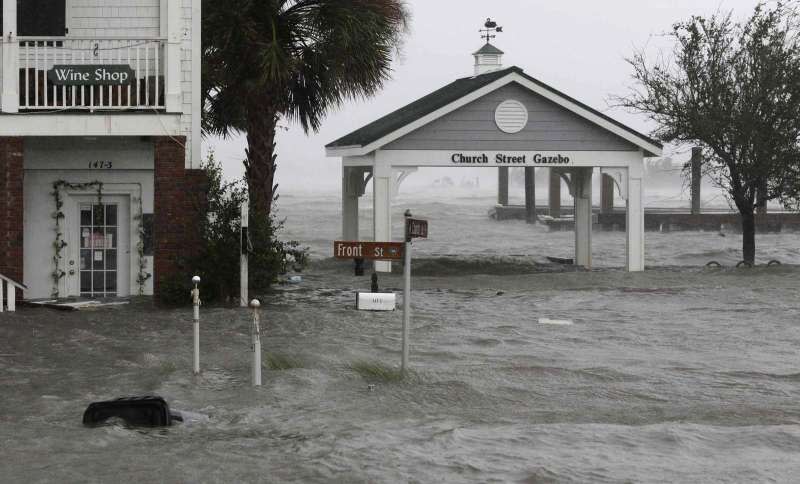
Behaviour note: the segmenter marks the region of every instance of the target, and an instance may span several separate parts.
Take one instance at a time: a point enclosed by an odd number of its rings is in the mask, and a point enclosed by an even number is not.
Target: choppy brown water
[[[568,252],[571,234],[549,234],[522,224],[501,224],[470,216],[463,204],[419,203],[415,211],[432,219],[431,241],[417,244],[412,351],[413,378],[405,382],[383,381],[354,371],[354,363],[399,365],[401,313],[368,314],[352,310],[353,290],[368,287],[368,279],[351,277],[349,264],[323,258],[339,221],[325,218],[324,200],[284,201],[284,214],[305,215],[304,224],[289,224],[290,234],[310,243],[318,258],[300,285],[283,287],[265,301],[264,354],[290,356],[297,368],[265,371],[263,388],[249,388],[249,313],[241,309],[204,308],[202,328],[203,376],[191,376],[191,311],[156,311],[143,301],[126,308],[80,313],[27,310],[0,317],[0,482],[399,482],[476,482],[499,481],[548,482],[795,482],[800,472],[800,302],[800,274],[797,233],[760,237],[763,258],[780,258],[788,265],[770,268],[709,270],[698,266],[709,258],[735,263],[736,234],[648,234],[649,265],[660,266],[638,275],[609,267],[590,272],[562,272],[533,264],[542,256]],[[90,430],[79,425],[83,409],[93,400],[140,393],[158,393],[176,408],[207,414],[208,419],[163,430],[139,430],[112,425]],[[620,234],[595,234],[595,256],[611,266],[624,255]],[[573,320],[573,325],[542,325],[538,318]],[[400,288],[400,276],[382,277],[382,286]],[[447,225],[447,213],[459,219]]]

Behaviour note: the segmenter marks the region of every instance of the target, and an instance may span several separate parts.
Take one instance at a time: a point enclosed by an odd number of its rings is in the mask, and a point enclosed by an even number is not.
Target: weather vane
[[[486,29],[481,29],[478,31],[482,34],[481,38],[486,40],[487,43],[489,43],[491,39],[495,38],[497,33],[503,32],[503,27],[496,25],[498,24],[488,17],[484,25]]]

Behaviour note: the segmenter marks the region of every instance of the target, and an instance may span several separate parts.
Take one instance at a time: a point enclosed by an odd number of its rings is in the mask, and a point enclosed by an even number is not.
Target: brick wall
[[[192,270],[183,263],[187,258],[195,254],[199,246],[200,235],[198,219],[203,214],[202,203],[206,188],[205,173],[201,170],[185,170],[185,137],[157,137],[155,141],[154,228],[154,293],[158,298],[160,285],[174,276],[184,276]]]
[[[0,137],[0,273],[19,282],[23,282],[23,138],[14,137]]]

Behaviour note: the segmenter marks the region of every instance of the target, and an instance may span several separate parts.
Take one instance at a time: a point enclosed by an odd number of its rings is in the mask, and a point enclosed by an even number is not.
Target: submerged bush
[[[350,364],[350,369],[358,374],[367,381],[390,382],[399,382],[405,379],[400,369],[380,363],[361,361]]]
[[[177,261],[178,272],[159,286],[159,299],[162,303],[181,305],[190,304],[191,277],[196,274],[201,277],[201,299],[205,302],[229,303],[238,302],[240,290],[241,218],[241,206],[247,198],[246,185],[243,180],[228,182],[223,179],[222,168],[211,153],[203,167],[207,180],[207,191],[194,208],[204,215],[197,218],[203,221],[200,229],[201,243],[195,255],[188,255]],[[251,292],[264,292],[284,274],[289,270],[302,270],[307,264],[306,250],[296,241],[284,242],[278,239],[278,234],[283,225],[272,217],[258,218],[251,213],[249,224],[249,285]]]
[[[299,368],[303,368],[305,363],[300,359],[289,355],[274,353],[264,353],[264,360],[266,367],[272,370],[286,370]]]

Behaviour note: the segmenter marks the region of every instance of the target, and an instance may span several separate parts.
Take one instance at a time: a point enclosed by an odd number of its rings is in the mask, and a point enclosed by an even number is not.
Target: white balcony
[[[19,112],[107,111],[164,110],[166,106],[165,99],[165,59],[166,39],[134,38],[18,37],[16,49],[3,49],[18,51],[18,74],[15,87],[18,94],[18,108]],[[54,75],[54,69],[57,65],[62,74],[70,68],[89,66],[118,68],[126,66],[126,81],[107,84],[88,82],[66,82]],[[93,69],[83,70],[89,72],[94,76]],[[5,81],[6,71],[1,73]]]
[[[18,137],[51,136],[63,137],[144,136],[162,136],[185,137],[192,140],[192,152],[200,156],[200,89],[201,51],[200,38],[201,0],[131,0],[126,8],[109,8],[120,3],[113,0],[93,0],[87,3],[68,0],[0,0],[2,7],[2,28],[0,32],[0,135]],[[98,69],[113,78],[91,79]],[[124,81],[112,77],[124,75]]]

